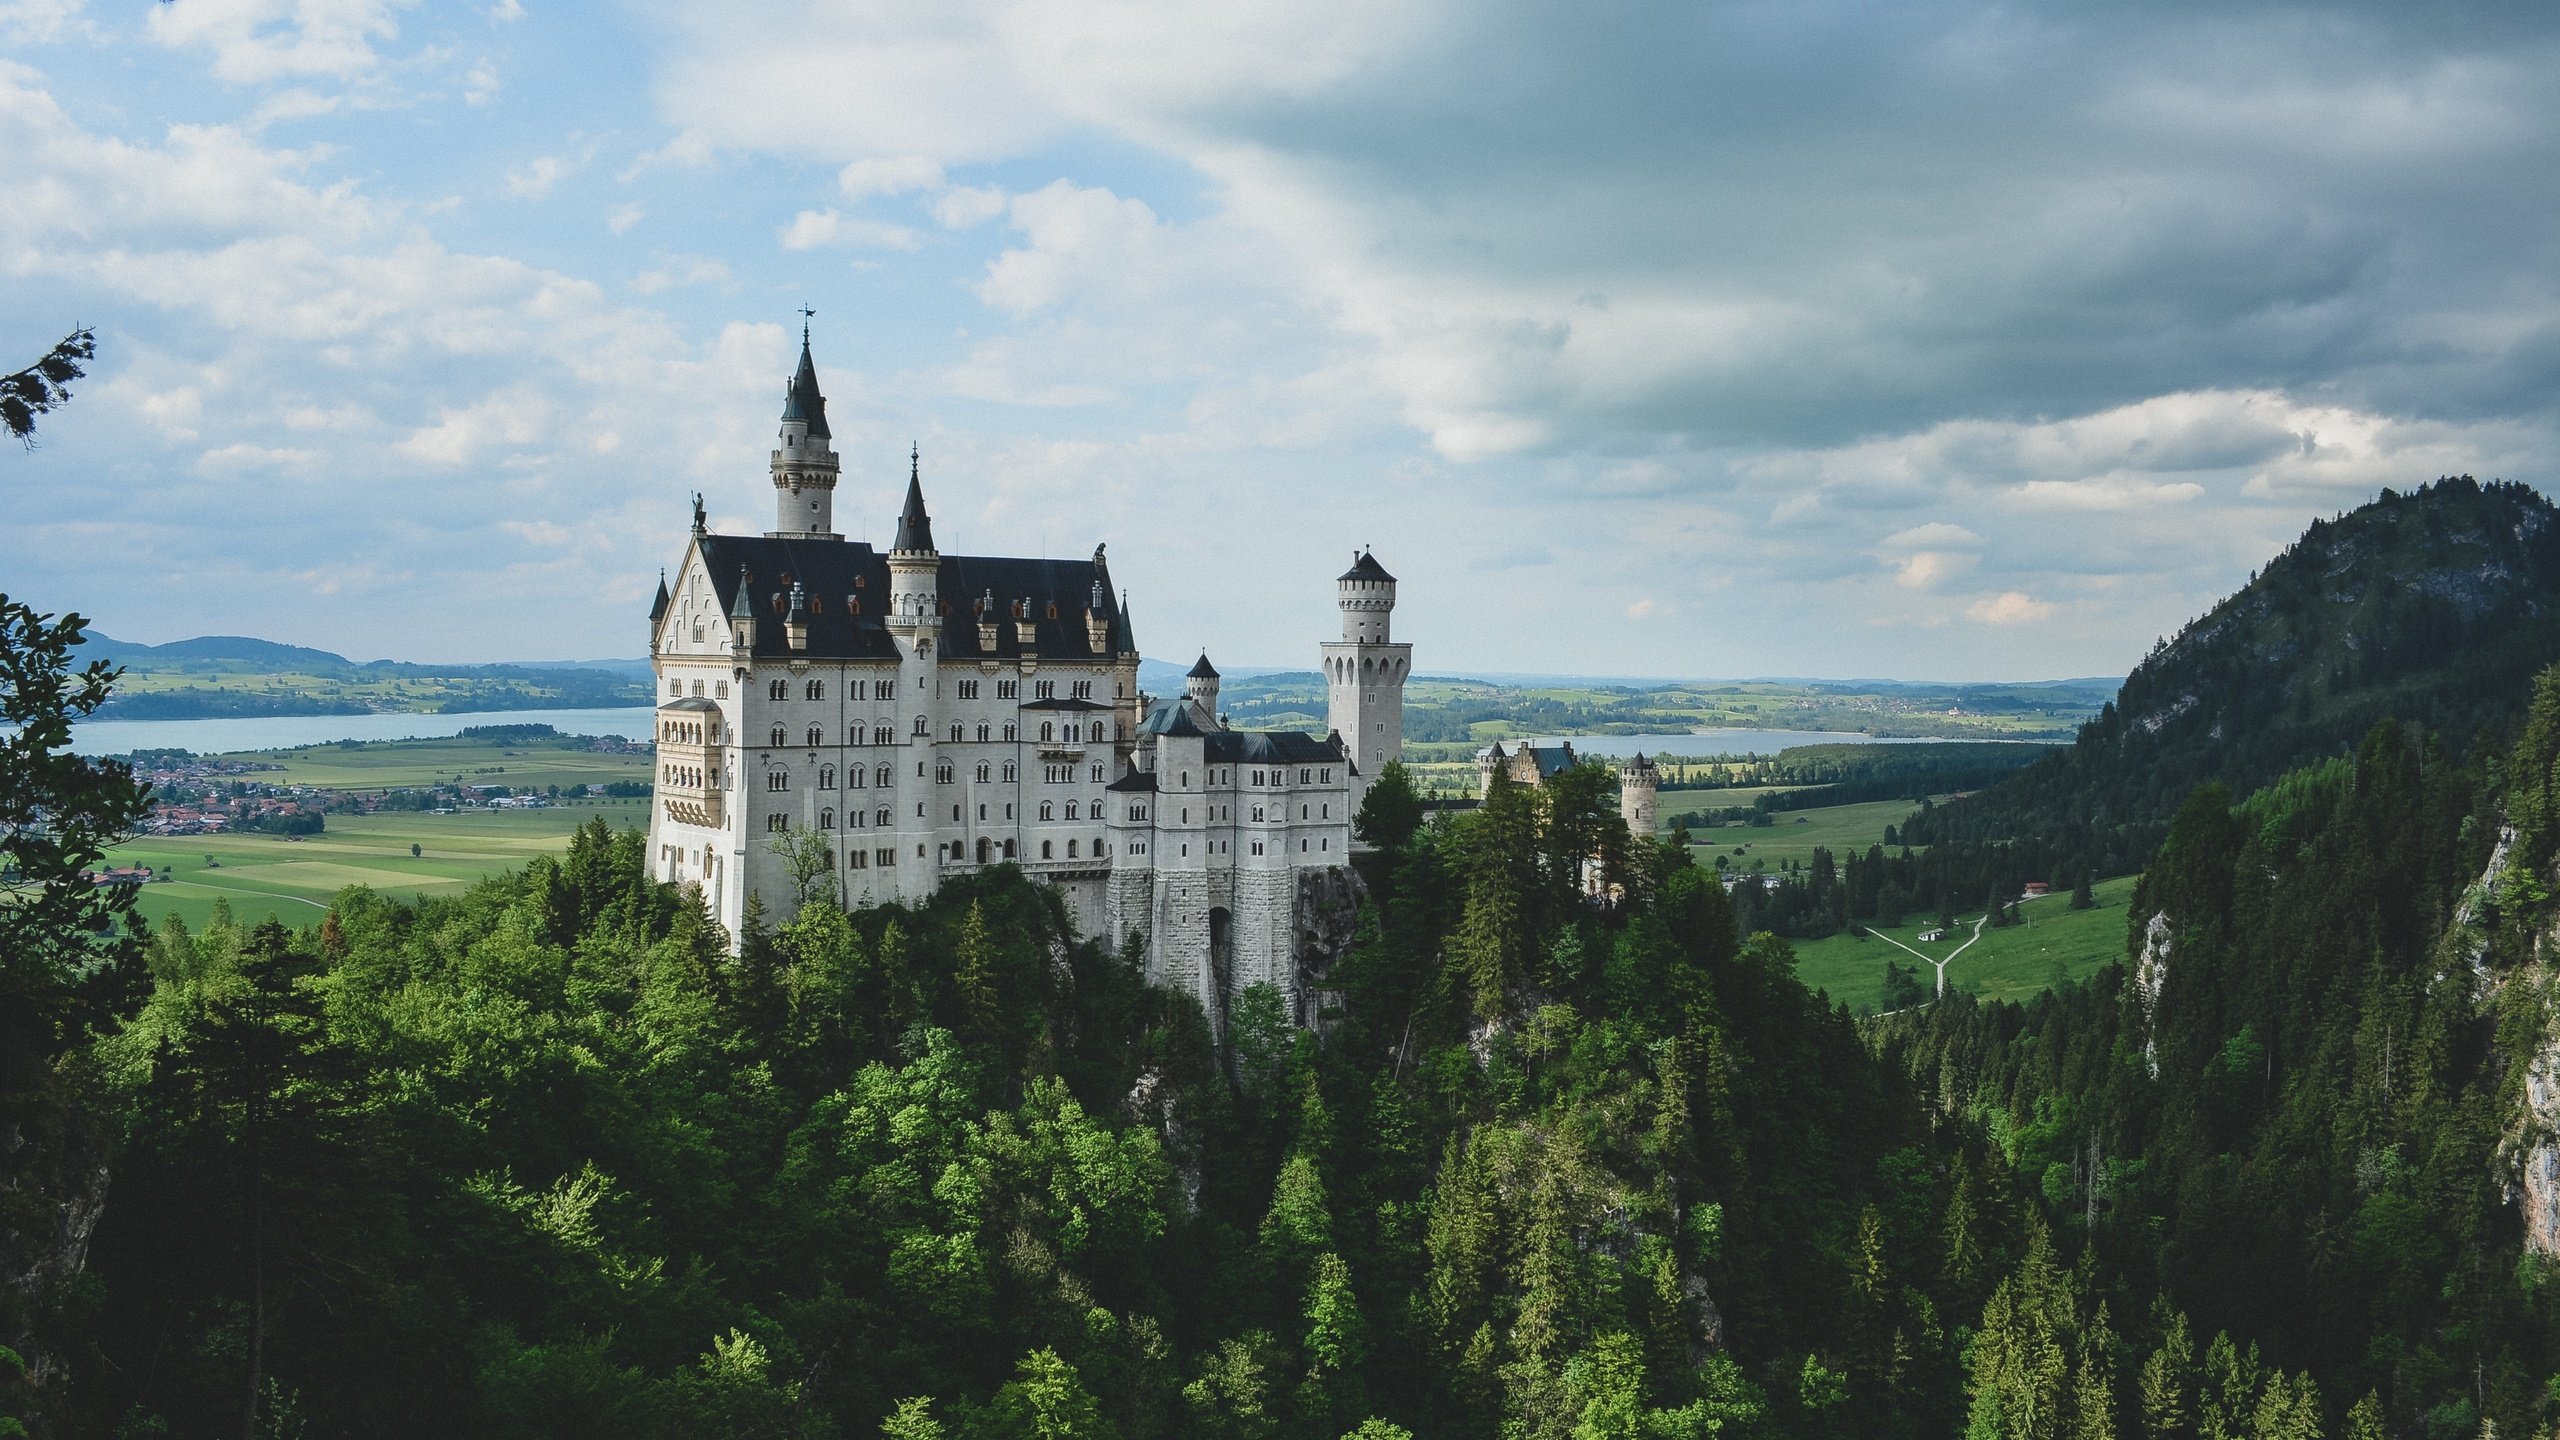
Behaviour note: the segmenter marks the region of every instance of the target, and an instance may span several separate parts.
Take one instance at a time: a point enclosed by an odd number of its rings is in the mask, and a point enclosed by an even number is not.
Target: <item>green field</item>
[[[1749,870],[1757,860],[1763,870],[1776,871],[1783,861],[1809,862],[1816,847],[1828,848],[1836,858],[1881,842],[1886,825],[1899,825],[1918,808],[1916,802],[1900,799],[1777,813],[1770,827],[1729,826],[1693,831],[1692,854],[1697,864],[1713,867],[1715,857],[1721,853],[1733,870]],[[1678,805],[1665,798],[1664,813],[1689,807],[1688,796],[1695,793],[1757,793],[1753,792],[1674,792],[1682,797]]]
[[[324,833],[297,839],[247,834],[147,837],[111,850],[107,862],[115,866],[147,865],[174,878],[143,886],[138,909],[156,925],[172,913],[201,928],[217,901],[225,901],[243,925],[273,915],[298,928],[318,920],[336,891],[355,883],[401,898],[457,893],[484,876],[517,869],[539,854],[560,854],[574,828],[599,814],[614,828],[646,826],[647,802],[635,799],[563,804],[552,809],[473,811],[444,815],[407,812],[328,816]],[[412,859],[410,845],[420,845],[423,855]]]
[[[2020,903],[2021,925],[2003,929],[1983,928],[1980,940],[1964,950],[1947,969],[1947,984],[1988,998],[2021,1001],[2049,988],[2057,972],[2076,980],[2124,958],[2128,905],[2138,876],[2122,876],[2094,885],[2095,909],[2073,911],[2066,893]],[[1923,987],[1934,985],[1934,971],[1906,952],[1875,938],[1858,938],[1845,934],[1796,943],[1797,973],[1804,983],[1856,1011],[1874,1008],[1882,999],[1885,961],[1920,967]],[[1958,915],[1959,926],[1952,940],[1922,945],[1916,936],[1935,925],[1932,917],[1914,917],[1910,924],[1878,932],[1933,958],[1943,957],[1972,935],[1979,909]]]
[[[457,739],[430,739],[331,744],[241,753],[226,758],[264,761],[283,765],[283,773],[263,772],[251,778],[270,783],[315,785],[342,790],[374,790],[444,783],[503,784],[512,790],[651,779],[653,763],[648,755],[603,753],[559,743],[522,742],[506,744]]]

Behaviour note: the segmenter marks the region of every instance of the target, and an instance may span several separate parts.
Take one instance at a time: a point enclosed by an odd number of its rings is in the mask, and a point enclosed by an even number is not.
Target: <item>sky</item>
[[[1149,655],[1302,666],[1337,625],[1330,582],[1365,544],[1402,580],[1396,627],[1423,671],[2015,679],[2120,674],[2321,517],[2446,473],[2548,484],[2560,409],[2560,6],[1974,3],[1541,4],[1254,0],[399,4],[399,0],[0,0],[0,370],[27,363],[77,324],[96,328],[98,360],[31,451],[0,453],[0,590],[133,642],[237,632],[376,658],[489,661],[644,655],[647,603],[703,492],[716,530],[759,533],[773,522],[766,462],[805,307],[839,453],[838,529],[885,545],[916,447],[939,542],[956,553],[1110,555]]]

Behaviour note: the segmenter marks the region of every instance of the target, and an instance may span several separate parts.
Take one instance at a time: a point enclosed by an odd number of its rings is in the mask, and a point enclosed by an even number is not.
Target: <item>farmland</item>
[[[2049,988],[2057,976],[2078,980],[2125,956],[2128,904],[2138,876],[2122,876],[2094,885],[2095,909],[2075,911],[2062,893],[2020,903],[2021,924],[2006,928],[1988,928],[1947,967],[1948,986],[1988,998],[2021,1001]],[[1854,1011],[1872,1009],[1882,1001],[1886,960],[1920,969],[1923,988],[1934,986],[1934,972],[1918,958],[1879,939],[1844,934],[1795,943],[1798,977]],[[1932,959],[1943,958],[1972,936],[1981,910],[1958,914],[1958,928],[1944,941],[1922,943],[1917,936],[1935,926],[1932,917],[1913,916],[1906,925],[1876,930]]]

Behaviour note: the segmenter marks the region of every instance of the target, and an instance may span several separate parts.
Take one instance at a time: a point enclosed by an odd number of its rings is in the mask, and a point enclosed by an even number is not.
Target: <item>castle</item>
[[[714,916],[735,930],[752,896],[779,922],[799,893],[782,840],[805,831],[824,841],[829,889],[844,904],[921,901],[950,877],[1009,862],[1059,891],[1081,930],[1116,945],[1141,936],[1149,980],[1194,993],[1214,1021],[1244,986],[1270,983],[1303,1022],[1307,974],[1330,937],[1348,937],[1351,820],[1370,781],[1402,751],[1402,702],[1412,647],[1390,640],[1396,579],[1364,552],[1336,582],[1343,637],[1322,644],[1330,735],[1235,730],[1218,710],[1219,675],[1203,654],[1178,696],[1155,702],[1138,691],[1139,654],[1125,595],[1115,595],[1101,545],[1087,561],[948,555],[937,548],[915,455],[892,546],[885,554],[834,531],[832,505],[841,474],[806,333],[769,464],[776,528],[758,537],[711,534],[697,496],[691,537],[671,582],[662,579],[651,612],[658,771],[648,843],[656,876],[700,887]]]

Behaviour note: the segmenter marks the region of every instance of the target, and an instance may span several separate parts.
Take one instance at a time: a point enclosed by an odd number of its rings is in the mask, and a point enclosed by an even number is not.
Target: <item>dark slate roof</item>
[[[1542,780],[1571,768],[1578,763],[1578,758],[1569,743],[1553,745],[1525,745],[1521,748],[1532,754]]]
[[[1124,792],[1141,792],[1152,793],[1158,789],[1154,773],[1138,770],[1133,770],[1104,787],[1107,791]]]
[[[1170,700],[1158,704],[1140,724],[1141,733],[1153,735],[1198,737],[1204,734],[1192,717],[1188,703],[1180,700]]]
[[[820,392],[806,335],[797,371],[786,392],[786,404],[781,418],[786,421],[806,420],[811,438],[831,439],[825,416],[825,400]]]
[[[785,615],[792,583],[801,584],[809,603],[807,649],[793,652],[780,623],[758,624],[753,652],[757,657],[892,660],[898,655],[885,624],[890,588],[887,557],[863,542],[794,537],[704,535],[698,539],[705,566],[729,612],[777,622]],[[1058,660],[1098,660],[1090,645],[1083,610],[1097,571],[1091,561],[941,555],[938,568],[938,594],[944,610],[940,644],[943,655],[962,658],[1018,658],[1025,655]],[[1137,649],[1126,620],[1106,590],[1109,650],[1115,655]],[[982,647],[973,602],[992,591],[1001,615],[993,648]],[[1029,598],[1032,640],[1020,642],[1011,604]],[[860,615],[851,613],[847,598],[860,601]],[[1052,599],[1059,605],[1057,618],[1047,618]]]
[[[718,713],[719,708],[714,701],[698,697],[687,697],[667,700],[658,705],[659,709],[673,711]]]
[[[1360,580],[1393,583],[1395,578],[1376,561],[1372,553],[1364,551],[1356,554],[1351,569],[1338,578],[1339,581]]]
[[[1107,711],[1112,708],[1108,703],[1070,697],[1055,697],[1027,702],[1020,707],[1026,710],[1055,711]]]
[[[1340,742],[1291,731],[1224,731],[1208,735],[1203,757],[1209,762],[1278,765],[1318,763],[1341,763],[1345,758]]]
[[[920,479],[911,456],[911,478],[893,543],[893,551],[917,552],[934,550],[929,518],[921,496]]]
[[[653,624],[663,618],[671,603],[671,598],[666,583],[665,573],[662,568],[650,614]]]
[[[1219,678],[1219,673],[1210,662],[1204,651],[1197,662],[1186,674],[1191,678]]]

